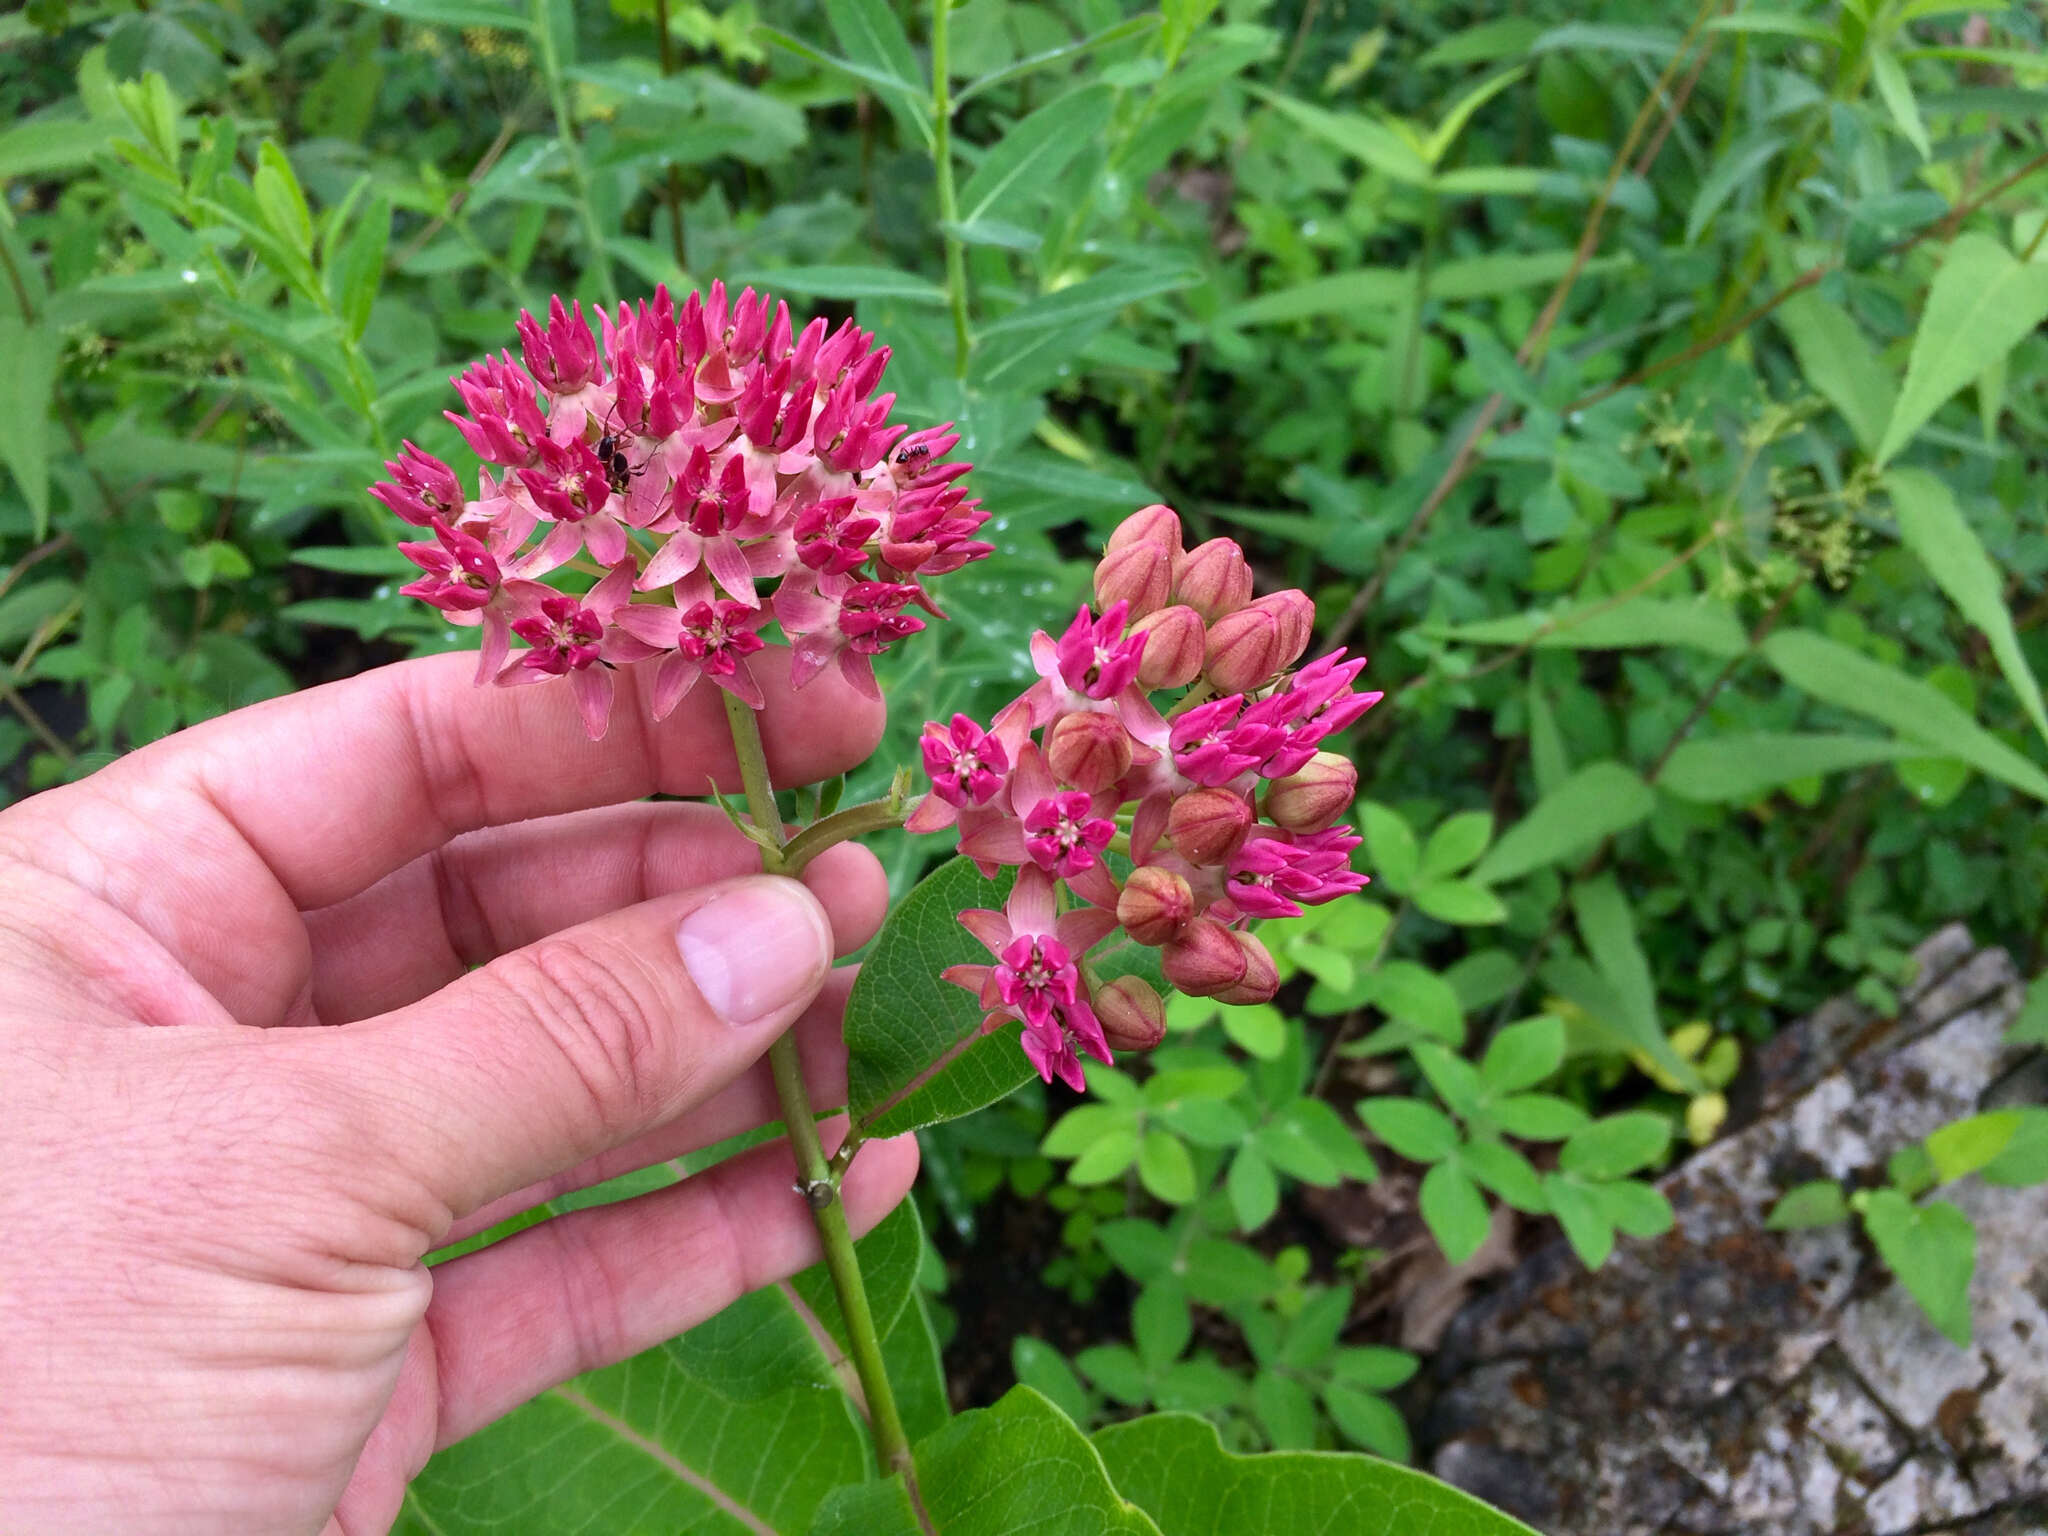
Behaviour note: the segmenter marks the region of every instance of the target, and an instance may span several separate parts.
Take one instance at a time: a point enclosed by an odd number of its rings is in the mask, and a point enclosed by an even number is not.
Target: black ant
[[[634,467],[625,449],[630,433],[608,429],[602,432],[594,448],[594,453],[604,468],[609,488],[614,494],[625,495],[631,482],[646,470],[646,464]]]

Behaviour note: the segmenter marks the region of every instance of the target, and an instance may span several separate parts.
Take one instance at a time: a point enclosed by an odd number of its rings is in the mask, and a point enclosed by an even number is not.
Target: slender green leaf
[[[1025,117],[988,151],[959,194],[960,219],[969,224],[991,218],[1031,222],[1035,197],[1047,189],[1078,153],[1097,141],[1106,130],[1115,105],[1115,94],[1108,85],[1094,84],[1070,92]]]
[[[1954,757],[2039,799],[2048,800],[2048,776],[2010,747],[1987,732],[1937,688],[1814,632],[1799,630],[1776,633],[1763,646],[1765,657],[1786,681],[1829,704],[1879,721],[1927,748],[1931,755]]]
[[[1793,346],[1804,378],[1837,409],[1866,453],[1876,452],[1894,408],[1896,396],[1892,370],[1885,366],[1845,307],[1831,303],[1810,290],[1799,293],[1778,308],[1774,318]]]
[[[1614,649],[1648,646],[1680,646],[1727,658],[1741,653],[1747,644],[1743,629],[1726,604],[1705,599],[1680,600],[1637,597],[1618,603],[1594,603],[1552,614],[1528,613],[1454,626],[1424,626],[1425,635],[1470,644],[1528,644],[1541,648]]]
[[[1880,464],[1894,456],[1945,401],[1980,375],[2048,317],[2048,263],[2021,263],[1996,238],[1973,230],[1958,237],[1949,247],[1934,277],[1915,337],[1904,383],[1876,457]]]
[[[849,299],[892,299],[942,306],[948,298],[944,289],[917,275],[882,266],[809,265],[745,271],[729,280],[735,285],[749,283],[791,294]]]
[[[1682,743],[1667,762],[1659,786],[1684,799],[1710,803],[1748,804],[1787,783],[1869,765],[1925,755],[1926,745],[1893,739],[1862,736],[1760,732]]]
[[[1762,170],[1789,142],[1782,134],[1767,133],[1752,136],[1718,155],[1695,195],[1687,220],[1684,243],[1696,244],[1722,206],[1742,187],[1758,185]]]
[[[1877,46],[1870,50],[1867,57],[1878,93],[1894,123],[1916,150],[1923,161],[1931,157],[1931,148],[1926,127],[1911,85],[1898,58],[1887,46]]]
[[[2048,741],[2048,712],[2044,712],[2042,692],[2022,649],[2004,598],[2002,578],[1972,526],[1963,515],[1946,485],[1931,472],[1903,467],[1889,472],[1886,478],[1903,542],[1919,559],[1964,617],[1984,634],[2001,669],[2041,736]]]
[[[30,509],[34,537],[39,540],[47,536],[49,522],[49,413],[60,346],[59,337],[47,326],[29,326],[10,316],[0,316],[0,403],[0,460],[12,475]]]
[[[1524,819],[1507,829],[1473,871],[1473,878],[1484,884],[1499,884],[1582,853],[1605,837],[1624,831],[1646,818],[1655,806],[1655,794],[1632,769],[1611,760],[1588,764],[1542,798]]]

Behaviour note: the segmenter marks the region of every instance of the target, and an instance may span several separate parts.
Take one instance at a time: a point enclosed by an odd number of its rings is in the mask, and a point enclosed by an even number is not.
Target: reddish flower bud
[[[1134,543],[1152,543],[1164,546],[1177,562],[1184,550],[1181,525],[1177,515],[1172,509],[1162,504],[1153,504],[1130,515],[1113,531],[1105,546],[1106,551],[1114,552]]]
[[[1174,600],[1192,608],[1209,624],[1242,607],[1252,598],[1253,576],[1240,547],[1232,539],[1217,538],[1196,547],[1175,562]]]
[[[1214,994],[1217,1000],[1226,1004],[1241,1005],[1265,1003],[1276,994],[1279,984],[1277,970],[1272,957],[1260,940],[1248,932],[1236,931],[1230,935],[1243,952],[1246,962],[1245,972],[1238,982],[1224,991]]]
[[[1175,849],[1193,865],[1221,864],[1239,845],[1255,819],[1253,808],[1245,797],[1224,788],[1198,788],[1178,798],[1170,809],[1166,831]]]
[[[1147,865],[1135,870],[1121,892],[1115,909],[1118,922],[1133,939],[1142,944],[1158,946],[1176,938],[1194,913],[1194,898],[1189,884],[1178,874],[1164,867]]]
[[[1163,947],[1162,964],[1166,979],[1182,992],[1198,997],[1217,997],[1239,985],[1246,977],[1250,957],[1235,935],[1214,919],[1199,916],[1189,923],[1178,938]]]
[[[1131,633],[1144,633],[1147,637],[1137,676],[1140,684],[1148,690],[1181,687],[1193,681],[1200,673],[1206,656],[1206,629],[1200,616],[1191,608],[1178,604],[1157,609],[1131,625]]]
[[[1346,814],[1356,795],[1358,773],[1354,764],[1336,753],[1318,751],[1299,771],[1270,783],[1260,804],[1268,820],[1289,831],[1300,833],[1320,832],[1330,827]]]
[[[1105,610],[1118,601],[1126,603],[1129,617],[1135,618],[1163,607],[1168,601],[1172,576],[1172,554],[1164,545],[1141,540],[1108,552],[1095,568],[1094,587],[1099,606]]]
[[[1156,1047],[1164,1038],[1166,1027],[1164,1004],[1158,993],[1144,980],[1136,976],[1122,976],[1095,990],[1093,1007],[1104,1036],[1111,1048],[1128,1051],[1145,1051]]]
[[[1249,607],[1273,614],[1278,626],[1279,649],[1274,671],[1284,670],[1302,655],[1313,636],[1315,605],[1309,596],[1298,589],[1288,589],[1256,599]]]
[[[1281,669],[1282,640],[1280,622],[1274,612],[1254,605],[1228,614],[1212,622],[1208,629],[1204,673],[1220,694],[1241,694],[1256,689],[1273,678]]]
[[[1059,781],[1092,795],[1107,789],[1121,780],[1132,764],[1133,752],[1131,739],[1118,718],[1112,714],[1091,712],[1066,715],[1056,722],[1047,735],[1045,749],[1052,772]]]

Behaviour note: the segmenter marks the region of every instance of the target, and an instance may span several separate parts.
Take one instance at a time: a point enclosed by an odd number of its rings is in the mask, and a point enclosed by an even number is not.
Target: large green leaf
[[[1861,329],[1843,306],[1828,302],[1812,291],[1800,292],[1778,308],[1774,319],[1793,345],[1803,377],[1838,410],[1866,454],[1876,450],[1895,407],[1892,370],[1884,366]]]
[[[1971,716],[1932,685],[1811,631],[1786,631],[1773,636],[1763,645],[1764,656],[1787,682],[1832,705],[1879,721],[1929,749],[1930,754],[1956,758],[2037,798],[2048,800],[2048,776],[2023,756],[1979,726]]]
[[[1876,457],[1880,464],[1895,455],[1942,403],[1987,370],[2048,317],[2048,264],[2022,263],[1993,236],[1971,231],[1953,241],[1934,277],[1913,344],[1905,380]]]
[[[627,1531],[728,1533],[801,1532],[831,1490],[869,1475],[872,1451],[847,1388],[852,1378],[843,1356],[844,1329],[822,1264],[781,1285],[753,1293],[696,1329],[633,1359],[567,1383],[432,1459],[412,1490],[397,1529],[414,1536],[534,1529],[535,1512],[544,1510],[546,1531],[604,1536]],[[912,1286],[923,1242],[913,1204],[907,1200],[856,1245],[890,1358],[902,1361],[907,1409],[925,1426],[943,1417],[943,1384],[933,1387],[932,1338]]]
[[[57,335],[46,326],[28,326],[16,319],[0,316],[0,418],[0,460],[12,474],[31,512],[35,537],[40,540],[47,533],[49,480],[48,417],[59,347]]]
[[[1833,734],[1757,732],[1683,743],[1667,762],[1658,784],[1678,797],[1699,802],[1746,804],[1786,783],[1868,765],[1927,755],[1925,745],[1890,738]]]
[[[1190,1414],[1153,1414],[1098,1431],[1094,1439],[1118,1491],[1152,1517],[1163,1536],[1451,1536],[1535,1536],[1525,1525],[1418,1471],[1362,1455],[1328,1452],[1283,1452],[1241,1457],[1224,1450],[1213,1423]]]
[[[1107,128],[1116,100],[1109,86],[1097,83],[1071,92],[1024,118],[987,152],[959,195],[960,221],[970,224],[989,218],[1028,220],[1033,215],[1032,200],[1050,184],[1081,150],[1098,141]]]
[[[992,1408],[964,1413],[915,1447],[915,1492],[900,1478],[841,1489],[828,1500],[810,1529],[811,1536],[1008,1536],[1027,1531],[1034,1536],[1159,1536],[1158,1527],[1112,1487],[1099,1454],[1075,1424],[1050,1401],[1029,1387],[1017,1386]]]
[[[1487,886],[1512,879],[1587,850],[1603,838],[1625,830],[1647,817],[1655,805],[1655,794],[1636,772],[1610,759],[1586,765],[1540,799],[1528,815],[1505,832],[1472,872],[1471,878]]]
[[[1636,597],[1620,602],[1599,602],[1553,613],[1526,613],[1461,625],[1425,626],[1425,635],[1471,644],[1529,644],[1539,648],[1615,649],[1650,646],[1680,646],[1723,657],[1739,655],[1747,644],[1744,631],[1727,605],[1706,599],[1682,600]]]
[[[1010,1093],[1033,1071],[1018,1045],[1014,1025],[986,1037],[979,1032],[984,1011],[970,992],[939,979],[949,965],[990,962],[988,951],[957,921],[960,910],[1002,905],[1008,882],[984,880],[970,861],[957,857],[922,882],[891,912],[862,967],[845,1011],[844,1031],[849,1057],[849,1093],[852,1112],[873,1135],[892,1134],[966,1114]]]
[[[2048,713],[2044,713],[2042,691],[2024,654],[2004,598],[2000,573],[1944,483],[1923,469],[1894,468],[1886,477],[1901,537],[1966,619],[1983,632],[2005,676],[2043,739],[2048,741]]]

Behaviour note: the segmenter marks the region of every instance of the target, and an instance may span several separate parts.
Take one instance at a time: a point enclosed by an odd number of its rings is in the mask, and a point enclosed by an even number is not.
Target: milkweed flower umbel
[[[791,680],[800,687],[829,667],[875,698],[872,659],[925,626],[923,615],[945,617],[924,583],[993,552],[975,537],[988,515],[960,482],[971,466],[945,457],[960,441],[949,423],[914,433],[888,421],[896,397],[878,391],[890,352],[852,322],[796,321],[787,306],[749,288],[733,298],[717,283],[675,305],[663,287],[646,303],[596,313],[596,335],[578,305],[552,299],[545,322],[521,314],[518,351],[479,361],[453,381],[464,410],[447,416],[483,465],[471,497],[453,468],[409,442],[370,494],[433,538],[399,545],[424,576],[403,589],[438,608],[452,624],[483,626],[479,681],[513,684],[568,677],[593,739],[606,729],[616,667],[658,657],[650,705],[659,719],[704,678],[757,709],[763,698],[745,659],[765,645],[758,631],[772,619],[795,649]],[[960,780],[1008,769],[1005,758]]]
[[[1019,871],[1005,910],[965,912],[961,920],[991,953],[993,964],[950,967],[944,978],[976,993],[987,1031],[1017,1021],[1025,1054],[1043,1078],[1083,1087],[1081,1057],[1156,1045],[1164,1030],[1162,999],[1140,976],[1096,977],[1087,953],[1114,931],[1160,951],[1160,973],[1178,990],[1235,1004],[1266,1001],[1278,990],[1277,966],[1249,925],[1358,892],[1367,878],[1350,867],[1360,839],[1338,821],[1356,789],[1355,770],[1325,745],[1383,697],[1353,686],[1366,662],[1337,652],[1290,672],[1311,637],[1314,604],[1299,590],[1255,596],[1253,571],[1235,542],[1217,538],[1188,551],[1172,509],[1154,505],[1132,515],[1111,535],[1095,574],[1097,609],[1083,606],[1057,639],[1041,631],[1030,648],[1038,678],[985,728],[965,715],[926,725],[921,750],[933,788],[907,821],[911,831],[955,830],[960,850],[991,876],[1008,866]],[[1155,692],[1186,687],[1178,700],[1155,700]]]

